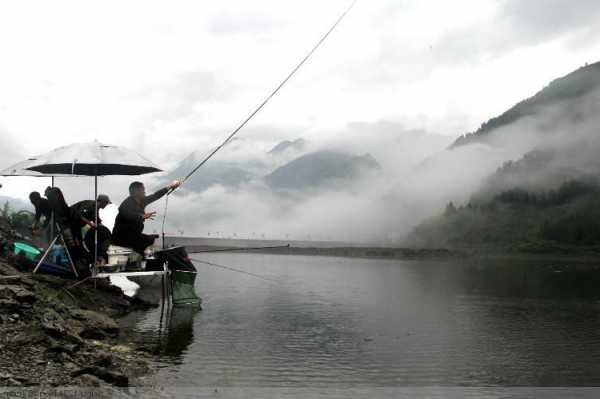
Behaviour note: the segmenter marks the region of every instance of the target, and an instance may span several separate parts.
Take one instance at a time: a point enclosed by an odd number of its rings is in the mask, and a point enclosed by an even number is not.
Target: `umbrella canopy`
[[[103,144],[97,141],[85,143],[78,143],[60,147],[37,157],[33,163],[24,169],[48,175],[59,175],[64,174],[90,176],[123,175],[138,175],[162,171],[151,162],[136,152],[123,147]]]
[[[49,175],[26,169],[29,167],[39,164],[38,157],[32,157],[20,162],[10,166],[0,171],[0,176],[7,177],[15,176],[36,177],[73,177],[73,174],[55,174],[51,176]]]

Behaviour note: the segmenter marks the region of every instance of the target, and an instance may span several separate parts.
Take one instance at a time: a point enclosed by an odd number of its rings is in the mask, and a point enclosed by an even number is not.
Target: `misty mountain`
[[[282,141],[273,147],[268,153],[271,154],[279,154],[283,153],[287,151],[301,151],[305,149],[308,143],[305,139],[300,138],[293,141],[287,140]]]
[[[530,252],[570,252],[582,247],[595,252],[600,252],[600,209],[597,205],[600,201],[600,185],[597,179],[567,181],[555,189],[534,192],[521,189],[513,189],[502,192],[486,201],[457,206],[450,202],[446,207],[444,214],[424,222],[414,230],[408,241],[414,245],[462,247],[479,247]]]
[[[507,160],[480,182],[477,189],[472,191],[468,200],[460,203],[449,202],[443,214],[432,218],[418,226],[409,237],[408,242],[418,245],[508,247],[520,250],[539,252],[552,251],[568,251],[575,247],[600,247],[600,157],[600,137],[598,133],[600,118],[600,64],[597,63],[580,69],[553,82],[545,89],[483,125],[477,132],[463,137],[454,144],[451,153],[465,149],[495,143],[489,139],[501,131],[514,133],[513,142],[530,133],[532,128],[538,131],[542,140],[525,142],[522,148],[526,151],[514,160]],[[523,119],[535,114],[535,124],[522,123]]]
[[[491,135],[500,129],[508,126],[524,118],[540,115],[544,110],[557,106],[569,111],[569,104],[577,104],[576,100],[600,88],[600,61],[580,68],[569,74],[553,81],[547,86],[533,96],[520,102],[499,116],[493,118],[484,123],[474,132],[461,136],[452,144],[451,148],[478,142],[487,142]],[[568,116],[575,121],[583,116],[576,112],[570,112]],[[561,118],[567,117],[564,113]]]
[[[301,190],[329,186],[338,183],[348,183],[357,178],[364,172],[373,171],[381,169],[380,165],[371,155],[367,154],[362,156],[350,155],[345,153],[330,151],[320,151],[304,155],[280,167],[265,177],[265,180],[269,186],[275,189],[284,189]]]
[[[205,166],[190,178],[186,184],[186,188],[198,192],[203,191],[214,185],[220,185],[226,187],[238,187],[242,184],[253,180],[256,176],[240,167],[223,163],[213,163],[215,164]]]
[[[515,161],[507,161],[491,175],[483,181],[482,185],[472,196],[472,200],[479,201],[484,201],[504,191],[515,189],[521,189],[533,192],[542,192],[546,190],[555,189],[567,181],[576,180],[587,180],[600,175],[600,159],[597,155],[600,150],[600,140],[589,141],[585,140],[565,144],[558,148],[535,149],[526,153],[523,157]]]
[[[281,142],[274,146],[268,153],[260,152],[251,141],[235,138],[227,147],[228,155],[234,155],[233,159],[228,160],[212,159],[194,174],[186,184],[186,189],[196,192],[201,192],[216,184],[228,188],[236,188],[243,184],[262,177],[284,163],[297,156],[306,148],[308,141],[300,138],[293,141],[287,140]],[[168,175],[166,179],[177,179],[187,175],[207,154],[193,153],[178,164],[176,169]]]
[[[212,160],[202,166],[186,183],[186,189],[196,192],[201,192],[214,185],[220,185],[226,187],[237,187],[258,177],[250,171],[257,166],[243,163],[226,162],[216,160]],[[178,167],[167,176],[168,180],[179,179],[188,173],[197,165],[199,161],[196,156],[193,154],[181,162]]]

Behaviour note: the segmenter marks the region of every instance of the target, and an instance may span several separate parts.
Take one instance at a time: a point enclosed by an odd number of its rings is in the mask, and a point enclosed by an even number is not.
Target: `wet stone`
[[[5,380],[5,385],[11,387],[11,386],[13,387],[18,386],[22,386],[22,383],[19,381],[13,378],[7,378],[9,379]]]
[[[21,304],[15,300],[13,299],[0,299],[0,311],[4,313],[11,313],[17,311],[21,309]]]
[[[41,325],[49,334],[57,336],[61,336],[66,332],[65,325],[64,327],[65,322],[63,318],[55,311],[51,309],[47,309],[42,316]]]
[[[125,375],[121,373],[108,370],[106,368],[95,366],[88,366],[90,367],[85,367],[71,374],[72,377],[74,378],[78,377],[82,375],[89,374],[97,377],[108,383],[123,387],[128,386],[129,378]]]
[[[36,295],[32,292],[24,288],[18,286],[8,285],[0,285],[0,299],[13,299],[20,303],[34,303],[37,299]]]
[[[77,345],[66,343],[61,342],[54,340],[52,340],[48,349],[49,351],[57,353],[63,353],[74,354],[79,348],[79,346]]]
[[[31,331],[26,331],[20,333],[10,340],[11,344],[16,346],[27,345],[31,345],[41,343],[47,341],[47,337],[42,331],[36,330]]]
[[[82,322],[84,326],[79,335],[84,338],[89,339],[97,339],[101,340],[107,336],[113,336],[117,334],[119,329],[115,321],[109,317],[94,311],[80,310],[72,311],[72,317]]]
[[[80,336],[75,333],[71,331],[67,331],[67,332],[64,337],[67,341],[74,345],[78,347],[83,345],[84,341]]]
[[[95,365],[101,367],[105,367],[103,368],[109,367],[113,365],[113,361],[112,356],[111,356],[107,354],[101,354],[95,362]]]
[[[98,387],[102,385],[102,381],[97,377],[93,375],[89,374],[83,374],[73,379],[70,385],[74,386],[83,387]]]

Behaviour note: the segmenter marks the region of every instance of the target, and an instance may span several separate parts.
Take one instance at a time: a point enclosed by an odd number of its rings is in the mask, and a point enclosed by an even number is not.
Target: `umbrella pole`
[[[97,173],[94,177],[95,181],[94,187],[95,186],[94,196],[95,208],[95,221],[96,227],[94,233],[94,239],[95,243],[94,248],[94,258],[93,273],[95,274],[96,270],[98,253],[98,205],[97,201],[98,193],[98,181],[97,183],[98,178]]]
[[[53,238],[54,240],[54,227],[55,229],[54,222],[54,211],[51,212],[50,229],[50,236],[49,234],[50,239],[48,240],[52,241]],[[54,189],[55,183],[55,179],[53,175],[51,178],[51,187],[53,187]]]

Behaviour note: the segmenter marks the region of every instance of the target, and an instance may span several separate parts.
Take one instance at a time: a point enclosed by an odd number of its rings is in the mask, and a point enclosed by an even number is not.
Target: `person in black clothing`
[[[35,211],[34,223],[31,228],[34,230],[40,227],[40,220],[43,215],[45,219],[41,226],[43,227],[47,226],[50,222],[52,211],[49,204],[48,200],[46,198],[42,198],[39,192],[35,191],[32,191],[29,196],[30,201],[34,207]]]
[[[143,255],[146,248],[153,244],[157,236],[143,234],[144,224],[145,220],[154,218],[157,212],[146,212],[145,207],[151,203],[161,198],[171,189],[175,189],[182,184],[178,181],[174,181],[173,183],[149,196],[145,196],[145,188],[142,182],[133,182],[129,187],[130,196],[122,202],[119,208],[119,212],[116,218],[113,230],[112,242],[116,245],[131,248],[136,252]]]
[[[95,251],[95,243],[96,239],[95,230],[98,229],[98,258],[101,263],[107,259],[107,252],[111,236],[110,230],[101,224],[101,220],[98,215],[97,220],[98,224],[96,224],[96,208],[99,212],[112,202],[107,195],[99,194],[96,201],[90,200],[79,201],[70,207],[73,220],[79,230],[84,229],[86,225],[90,227],[85,234],[83,241],[90,254],[93,255]]]
[[[45,194],[54,216],[55,223],[61,233],[80,276],[83,277],[89,274],[89,255],[82,244],[81,230],[78,224],[78,220],[74,217],[71,209],[68,205],[60,188],[56,187],[46,187]]]
[[[80,234],[77,234],[77,224],[73,217],[72,211],[69,207],[60,188],[56,187],[46,187],[45,194],[48,200],[49,205],[54,215],[54,221],[59,226],[66,243],[72,251],[81,244]]]
[[[72,217],[77,224],[82,228],[87,225],[91,228],[96,228],[96,206],[98,211],[104,208],[112,202],[107,195],[99,194],[96,201],[92,200],[84,200],[76,203],[70,207]],[[98,223],[102,222],[101,221],[98,215]]]
[[[32,191],[29,196],[30,201],[35,209],[35,214],[34,221],[31,227],[33,233],[36,234],[41,230],[44,242],[45,241],[47,245],[51,241],[50,232],[50,223],[52,215],[52,210],[48,201],[46,198],[41,197],[40,193],[36,191]],[[41,224],[41,219],[42,215],[44,217],[44,221]]]

